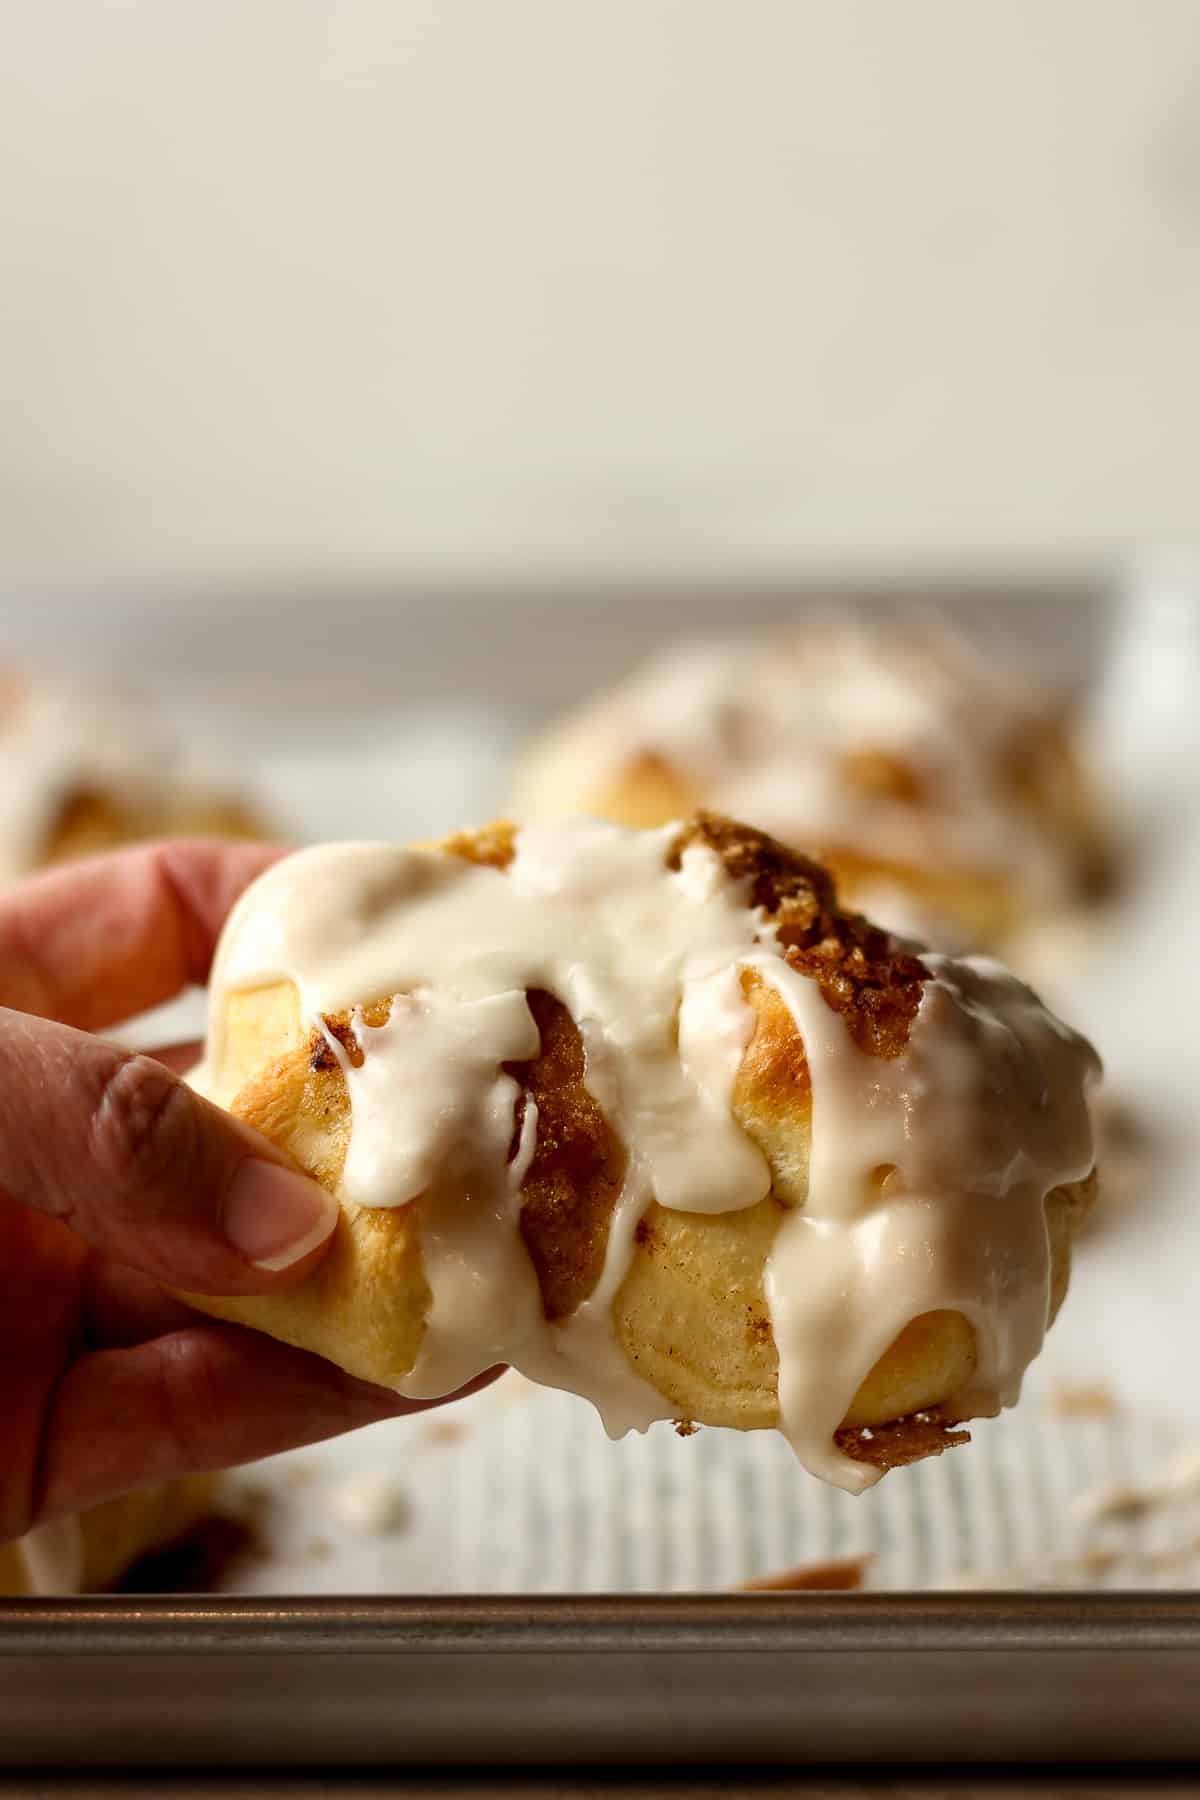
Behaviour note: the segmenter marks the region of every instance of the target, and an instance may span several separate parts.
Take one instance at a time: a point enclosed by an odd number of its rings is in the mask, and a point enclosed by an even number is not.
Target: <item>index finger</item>
[[[257,875],[284,852],[277,846],[204,840],[186,840],[141,846],[108,854],[33,877],[0,897],[0,1006],[96,1031],[169,1000],[189,985],[205,983],[222,923],[236,899]]]

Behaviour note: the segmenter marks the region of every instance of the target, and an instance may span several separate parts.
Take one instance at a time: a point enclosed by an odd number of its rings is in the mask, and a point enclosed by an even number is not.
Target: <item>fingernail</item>
[[[290,1267],[322,1243],[335,1226],[339,1210],[337,1200],[314,1181],[264,1159],[250,1158],[241,1163],[227,1194],[222,1215],[222,1227],[229,1243],[257,1267],[273,1273]]]

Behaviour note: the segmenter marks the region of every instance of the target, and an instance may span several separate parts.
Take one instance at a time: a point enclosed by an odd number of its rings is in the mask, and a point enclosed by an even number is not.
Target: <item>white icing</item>
[[[1083,1178],[1092,1166],[1092,1135],[1085,1094],[1086,1051],[1028,990],[995,962],[924,957],[931,972],[903,1055],[884,1060],[857,1050],[815,984],[780,963],[758,965],[786,1002],[807,1050],[813,1096],[809,1201],[784,1219],[769,1262],[767,1288],[779,1359],[782,1425],[794,1443],[804,1437],[806,1465],[814,1468],[863,1376],[913,1318],[940,1309],[961,1311],[975,1327],[979,1360],[975,1389],[958,1402],[983,1413],[1016,1403],[1024,1371],[1039,1352],[1047,1324],[1050,1265],[1043,1197],[1058,1182]]]
[[[852,1490],[870,1485],[877,1471],[840,1454],[832,1436],[870,1368],[910,1319],[940,1307],[962,1311],[976,1328],[980,1364],[970,1402],[983,1411],[1011,1403],[1046,1328],[1050,1270],[1043,1198],[1052,1186],[1087,1175],[1093,1157],[1085,1091],[1097,1068],[1093,1052],[996,963],[933,959],[905,1052],[888,1060],[861,1051],[814,981],[787,963],[772,926],[709,848],[693,844],[673,870],[666,860],[679,827],[641,833],[581,820],[522,829],[505,872],[442,853],[351,843],[302,852],[270,869],[241,900],[227,925],[214,972],[207,1086],[217,1099],[231,1101],[223,1041],[228,993],[285,979],[295,983],[306,1028],[350,1008],[361,1059],[327,1034],[348,1081],[352,1126],[342,1193],[362,1205],[404,1205],[416,1200],[431,1306],[420,1353],[403,1391],[419,1396],[447,1392],[500,1360],[538,1381],[587,1394],[614,1434],[672,1414],[671,1404],[634,1373],[612,1327],[612,1303],[631,1265],[636,1227],[650,1202],[694,1213],[752,1207],[771,1190],[767,1161],[731,1116],[732,1085],[754,1022],[740,980],[747,967],[779,991],[805,1044],[812,1078],[811,1177],[805,1206],[785,1212],[765,1276],[780,1369],[781,1424],[806,1468]],[[536,988],[555,994],[578,1024],[586,1051],[588,1085],[624,1145],[628,1162],[598,1287],[567,1321],[549,1323],[519,1228],[521,1183],[536,1144],[536,1108],[527,1103],[515,1156],[511,1153],[520,1090],[502,1065],[534,1057],[540,1040],[525,995]],[[370,1028],[355,1009],[397,995],[386,1025]]]
[[[909,620],[901,632],[828,616],[789,632],[673,645],[648,661],[618,689],[563,725],[541,744],[521,783],[516,811],[528,819],[560,816],[587,807],[646,753],[665,761],[696,801],[815,852],[849,851],[900,869],[943,868],[956,872],[1006,875],[1033,899],[1062,899],[1075,879],[1069,851],[1024,811],[1005,779],[1007,761],[1027,733],[1046,724],[1045,700],[996,656],[986,659],[946,631]],[[920,789],[916,804],[864,788],[844,776],[844,760],[863,752],[893,757],[914,777]],[[910,901],[895,905],[885,892],[884,906],[870,916],[901,932],[915,923]]]

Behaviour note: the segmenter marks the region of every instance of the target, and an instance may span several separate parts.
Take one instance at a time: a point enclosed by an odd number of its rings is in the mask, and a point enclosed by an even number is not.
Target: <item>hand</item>
[[[304,1279],[319,1264],[337,1215],[337,1203],[259,1135],[192,1092],[174,1073],[196,1054],[135,1055],[91,1034],[206,980],[219,925],[239,892],[277,853],[264,848],[195,842],[134,849],[38,877],[0,898],[0,1542],[36,1523],[147,1483],[251,1460],[398,1413],[421,1406],[351,1378],[321,1359],[235,1326],[203,1320],[159,1284],[224,1295],[266,1291]]]

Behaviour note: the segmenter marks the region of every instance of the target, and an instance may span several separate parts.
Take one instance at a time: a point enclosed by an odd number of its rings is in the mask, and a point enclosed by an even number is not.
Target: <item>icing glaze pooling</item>
[[[582,819],[521,830],[506,872],[442,853],[350,843],[301,853],[276,866],[247,892],[229,920],[214,973],[207,1085],[220,1100],[227,993],[284,979],[296,983],[306,1024],[323,1030],[322,1016],[351,1008],[363,1057],[356,1067],[331,1035],[348,1084],[353,1123],[342,1191],[360,1205],[403,1205],[421,1196],[422,1253],[433,1302],[407,1393],[440,1394],[502,1360],[534,1379],[588,1395],[614,1434],[673,1414],[672,1405],[634,1373],[612,1327],[612,1304],[632,1261],[635,1229],[650,1202],[694,1213],[752,1207],[770,1191],[770,1168],[731,1113],[733,1081],[753,1024],[740,973],[751,967],[782,996],[806,1045],[812,1080],[812,1179],[804,1208],[783,1210],[765,1281],[780,1364],[781,1425],[807,1468],[852,1490],[871,1484],[878,1472],[840,1455],[832,1436],[872,1364],[911,1318],[940,1307],[959,1308],[977,1328],[981,1398],[994,1407],[1013,1400],[1047,1323],[1049,1264],[1043,1200],[1050,1187],[1087,1174],[1093,1157],[1084,1090],[1096,1067],[1094,1054],[995,963],[933,960],[905,1054],[888,1062],[861,1052],[814,982],[786,963],[771,923],[708,847],[691,844],[674,870],[667,864],[679,827],[641,833]],[[519,1228],[521,1183],[536,1143],[536,1108],[528,1103],[515,1155],[510,1155],[519,1089],[502,1065],[536,1055],[539,1038],[525,995],[534,988],[555,994],[578,1024],[587,1052],[587,1085],[626,1148],[627,1164],[597,1288],[569,1319],[549,1324]],[[367,1028],[357,1008],[397,995],[385,1025]]]

